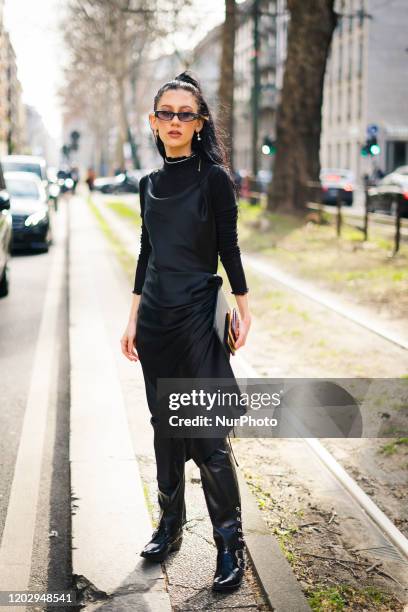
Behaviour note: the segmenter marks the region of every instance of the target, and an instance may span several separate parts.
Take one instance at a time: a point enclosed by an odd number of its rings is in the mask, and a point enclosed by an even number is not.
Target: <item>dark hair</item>
[[[206,159],[211,162],[223,166],[235,187],[235,185],[227,159],[226,151],[222,139],[222,130],[216,126],[198,81],[191,75],[190,71],[184,71],[171,80],[161,86],[154,98],[154,110],[157,110],[158,105],[162,95],[167,91],[173,89],[183,89],[192,93],[197,101],[198,113],[208,117],[208,120],[204,120],[203,128],[200,132],[200,140],[197,140],[197,135],[195,131],[192,140],[192,150],[200,153],[201,157]],[[159,135],[155,136],[155,142],[160,155],[165,159],[165,147]]]

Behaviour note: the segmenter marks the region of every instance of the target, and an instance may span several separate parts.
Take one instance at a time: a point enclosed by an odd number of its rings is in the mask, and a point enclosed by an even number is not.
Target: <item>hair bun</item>
[[[184,71],[175,77],[175,80],[177,80],[189,83],[196,87],[201,92],[201,88],[199,83],[188,71]]]

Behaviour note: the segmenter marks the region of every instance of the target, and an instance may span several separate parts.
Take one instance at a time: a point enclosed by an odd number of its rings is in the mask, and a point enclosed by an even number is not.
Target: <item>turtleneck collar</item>
[[[197,152],[193,152],[191,155],[187,156],[185,155],[176,157],[166,156],[163,162],[163,169],[170,172],[183,169],[190,168],[194,167],[199,161],[199,156]]]

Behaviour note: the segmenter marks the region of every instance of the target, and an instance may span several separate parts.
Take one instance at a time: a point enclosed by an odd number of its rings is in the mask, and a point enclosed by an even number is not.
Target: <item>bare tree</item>
[[[64,41],[70,53],[69,69],[65,73],[68,78],[68,83],[79,76],[88,92],[88,96],[95,97],[101,88],[97,86],[98,82],[103,81],[102,89],[109,88],[113,102],[113,110],[116,115],[117,136],[116,155],[116,165],[124,167],[123,143],[127,140],[128,126],[126,103],[126,84],[131,74],[137,71],[146,45],[153,16],[149,13],[130,14],[125,11],[129,8],[129,0],[69,0],[64,30]],[[101,99],[96,97],[95,104],[101,112]],[[69,103],[69,96],[65,96],[65,101]]]
[[[68,120],[80,118],[84,120],[95,143],[94,157],[98,166],[104,163],[110,163],[108,144],[108,135],[110,131],[116,124],[116,118],[117,114],[115,110],[116,99],[114,90],[106,79],[104,74],[97,66],[93,71],[89,71],[84,64],[77,64],[75,71],[67,67],[64,71],[64,84],[58,92],[64,111],[64,117]]]
[[[338,16],[333,10],[334,0],[287,0],[290,17],[288,36],[287,54],[281,100],[277,110],[276,130],[277,146],[273,179],[268,190],[268,210],[282,209],[290,211],[304,210],[307,199],[307,184],[308,180],[319,181],[320,167],[319,154],[321,130],[321,114],[324,78],[328,53]]]
[[[77,96],[76,92],[72,85],[82,79],[83,85],[81,98],[83,102],[87,95],[95,98],[94,102],[86,104],[83,108],[88,108],[92,118],[92,112],[101,115],[101,99],[96,96],[101,88],[97,85],[102,80],[104,88],[110,91],[112,103],[111,108],[115,117],[114,124],[117,128],[116,165],[124,168],[124,158],[123,145],[128,140],[129,126],[127,103],[130,83],[135,83],[142,74],[143,61],[154,44],[166,38],[173,30],[179,10],[188,8],[191,0],[172,0],[172,2],[143,0],[136,3],[131,0],[68,0],[65,15],[62,26],[64,41],[70,56],[69,64],[65,74],[67,81],[63,95],[66,107],[75,107],[76,102],[70,98],[70,93]],[[99,121],[94,118],[89,123],[99,125]]]

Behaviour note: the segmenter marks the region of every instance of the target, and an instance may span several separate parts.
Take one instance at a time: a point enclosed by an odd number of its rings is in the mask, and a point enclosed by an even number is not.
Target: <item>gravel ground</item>
[[[377,558],[355,552],[355,548],[364,547],[364,532],[351,528],[345,514],[340,517],[333,513],[332,495],[319,490],[319,478],[313,479],[301,472],[301,439],[257,439],[241,438],[233,441],[238,460],[272,531],[278,538],[314,610],[402,610],[408,594],[398,581],[404,582],[408,567],[386,558]],[[293,292],[275,288],[272,281],[265,282],[261,277],[246,269],[253,323],[247,342],[241,353],[262,377],[369,377],[398,378],[406,375],[406,352],[344,318]],[[401,530],[407,533],[408,447],[401,443],[391,452],[381,452],[382,448],[393,447],[394,438],[345,439],[324,439],[320,440]],[[376,561],[383,564],[370,569]],[[381,575],[381,570],[393,577]]]

